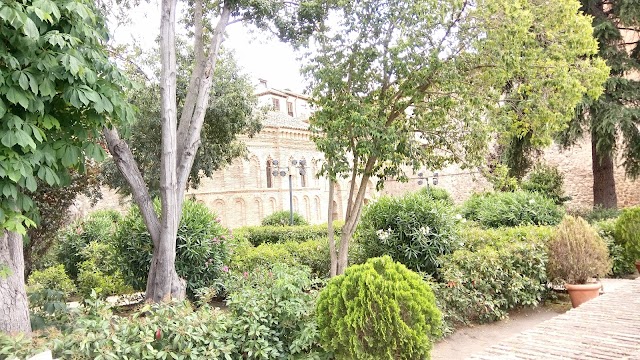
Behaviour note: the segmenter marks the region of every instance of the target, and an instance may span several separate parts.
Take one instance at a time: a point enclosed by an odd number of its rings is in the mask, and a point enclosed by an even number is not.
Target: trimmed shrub
[[[314,284],[307,269],[279,264],[241,275],[231,274],[225,283],[228,292],[227,303],[231,319],[230,328],[233,341],[236,348],[241,350],[233,359],[240,359],[246,354],[250,359],[315,359],[323,353],[317,342],[318,333],[314,313],[316,293],[313,289]]]
[[[435,201],[419,192],[399,197],[383,197],[365,208],[356,233],[356,240],[361,246],[361,255],[370,258],[388,255],[415,271],[425,272],[434,275],[439,264],[437,259],[441,255],[449,253],[453,250],[458,241],[457,224],[453,208],[442,201]]]
[[[616,219],[610,219],[593,223],[592,225],[599,235],[606,243],[612,263],[611,275],[618,277],[634,273],[636,269],[633,262],[628,259],[623,246],[616,240],[615,235]]]
[[[78,291],[84,297],[89,297],[94,289],[99,297],[103,298],[109,296],[134,292],[132,288],[126,284],[123,276],[120,270],[119,260],[116,253],[116,250],[112,243],[91,242],[82,251],[82,256],[88,260],[79,263],[79,271],[77,281]]]
[[[178,275],[187,281],[187,293],[193,300],[196,289],[214,286],[221,288],[220,279],[222,269],[229,264],[229,252],[228,245],[230,233],[216,221],[216,216],[204,204],[186,199],[184,203],[181,221],[178,229],[175,264]],[[133,207],[120,223],[114,238],[114,244],[120,260],[121,270],[126,282],[136,290],[141,290],[145,289],[153,251],[152,241],[137,207]],[[157,208],[160,202],[156,202]]]
[[[77,279],[79,264],[87,260],[83,252],[84,248],[89,244],[93,242],[109,242],[112,238],[118,223],[122,218],[120,214],[113,210],[103,210],[92,213],[85,218],[63,229],[59,235],[58,245],[56,249],[56,253],[57,261],[64,265],[66,273],[73,279]]]
[[[76,292],[76,289],[73,282],[65,272],[63,264],[59,264],[40,271],[33,271],[28,280],[29,292],[35,292],[42,289],[47,289],[62,292],[62,299],[67,299]]]
[[[623,247],[625,261],[633,265],[636,260],[640,260],[640,207],[623,209],[615,224],[615,230],[614,234],[616,243]]]
[[[455,204],[451,196],[445,188],[435,187],[431,187],[425,187],[419,190],[418,189],[418,193],[425,195],[433,200],[440,200],[450,205]]]
[[[522,183],[521,188],[527,191],[539,193],[553,200],[556,204],[561,205],[572,198],[565,196],[563,188],[564,182],[564,176],[559,171],[557,167],[543,164],[537,164]]]
[[[464,248],[456,250],[451,254],[441,257],[440,282],[434,289],[447,323],[451,326],[460,323],[496,321],[505,318],[509,310],[521,306],[536,306],[545,295],[547,282],[546,267],[547,261],[546,244],[554,232],[550,227],[526,227],[494,229],[470,229],[462,234]]]
[[[567,216],[558,227],[548,246],[549,261],[547,266],[547,270],[550,280],[572,284],[585,284],[591,277],[599,278],[609,273],[611,269],[611,263],[606,244],[603,239],[599,237],[597,233],[584,219]]]
[[[500,192],[484,194],[474,197],[465,203],[463,212],[468,220],[473,220],[486,227],[509,227],[527,225],[557,225],[561,221],[564,214],[562,208],[555,204],[554,201],[540,194],[526,191],[516,191],[514,192]]]
[[[265,243],[283,243],[289,241],[301,242],[325,238],[328,236],[328,227],[326,223],[319,225],[305,225],[290,227],[284,226],[256,226],[244,227],[236,229],[234,233],[237,238],[246,240],[250,243],[255,246]],[[334,232],[339,237],[343,225],[341,222],[334,222]]]
[[[277,211],[266,217],[262,220],[261,224],[264,226],[290,226],[290,218],[291,214],[290,211],[283,210],[281,211]],[[310,224],[305,220],[303,216],[295,212],[293,214],[293,226],[308,225]]]
[[[266,268],[274,264],[301,265],[308,266],[311,270],[313,276],[321,278],[327,278],[329,274],[330,257],[328,247],[328,241],[326,238],[318,240],[311,240],[299,243],[298,242],[290,241],[283,243],[267,244],[267,243],[254,247],[248,244],[238,246],[234,249],[231,264],[231,268],[240,272],[250,272],[256,269]]]
[[[420,276],[403,265],[395,262],[388,255],[380,258],[369,259],[365,264],[352,266],[346,269],[344,274],[331,279],[318,297],[316,314],[321,343],[325,349],[334,353],[336,359],[424,359],[429,357],[433,339],[440,336],[441,314],[436,306],[434,294],[429,286]]]

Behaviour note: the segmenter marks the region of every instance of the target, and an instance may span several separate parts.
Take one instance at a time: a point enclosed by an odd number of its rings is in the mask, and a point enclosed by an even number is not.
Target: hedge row
[[[234,234],[237,239],[242,239],[246,240],[253,245],[258,246],[265,243],[283,243],[288,241],[301,242],[326,238],[328,235],[328,227],[326,223],[319,225],[282,226],[249,226],[240,228],[235,230]],[[335,221],[334,226],[335,234],[339,237],[343,223]]]

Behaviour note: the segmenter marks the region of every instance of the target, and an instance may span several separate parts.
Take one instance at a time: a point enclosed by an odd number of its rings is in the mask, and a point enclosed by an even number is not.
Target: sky
[[[296,59],[297,55],[289,45],[272,38],[267,34],[258,32],[252,35],[243,23],[236,23],[227,28],[228,38],[224,41],[223,46],[234,51],[239,64],[243,69],[245,73],[249,74],[257,85],[259,78],[267,80],[269,88],[288,89],[299,92],[303,91],[306,86],[303,77],[299,74],[300,64]],[[158,0],[151,0],[150,4],[143,4],[130,12],[132,24],[125,26],[111,26],[112,38],[116,44],[130,43],[134,40],[145,49],[151,49],[159,33],[160,17],[160,6]]]

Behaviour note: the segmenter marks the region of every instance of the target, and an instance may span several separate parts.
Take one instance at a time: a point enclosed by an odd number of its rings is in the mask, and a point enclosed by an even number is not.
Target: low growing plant
[[[352,266],[346,269],[345,273],[330,280],[318,297],[316,313],[322,346],[333,354],[336,359],[422,359],[429,358],[433,340],[440,336],[441,314],[436,306],[434,294],[429,286],[420,276],[403,265],[395,262],[388,255],[380,258],[369,259],[365,264]]]
[[[27,282],[28,287],[30,292],[35,292],[41,289],[45,289],[57,291],[61,293],[63,299],[67,299],[76,292],[76,288],[73,282],[65,272],[63,264],[59,264],[40,271],[33,271]]]
[[[611,269],[611,264],[606,243],[584,219],[568,216],[562,221],[548,245],[549,259],[547,270],[550,280],[572,284],[585,284],[592,278],[599,278],[608,274]]]

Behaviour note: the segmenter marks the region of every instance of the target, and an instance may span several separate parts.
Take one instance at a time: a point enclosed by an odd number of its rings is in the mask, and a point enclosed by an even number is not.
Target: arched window
[[[271,158],[267,160],[266,171],[266,180],[267,188],[272,188],[273,186],[273,178],[272,171],[273,167]]]

